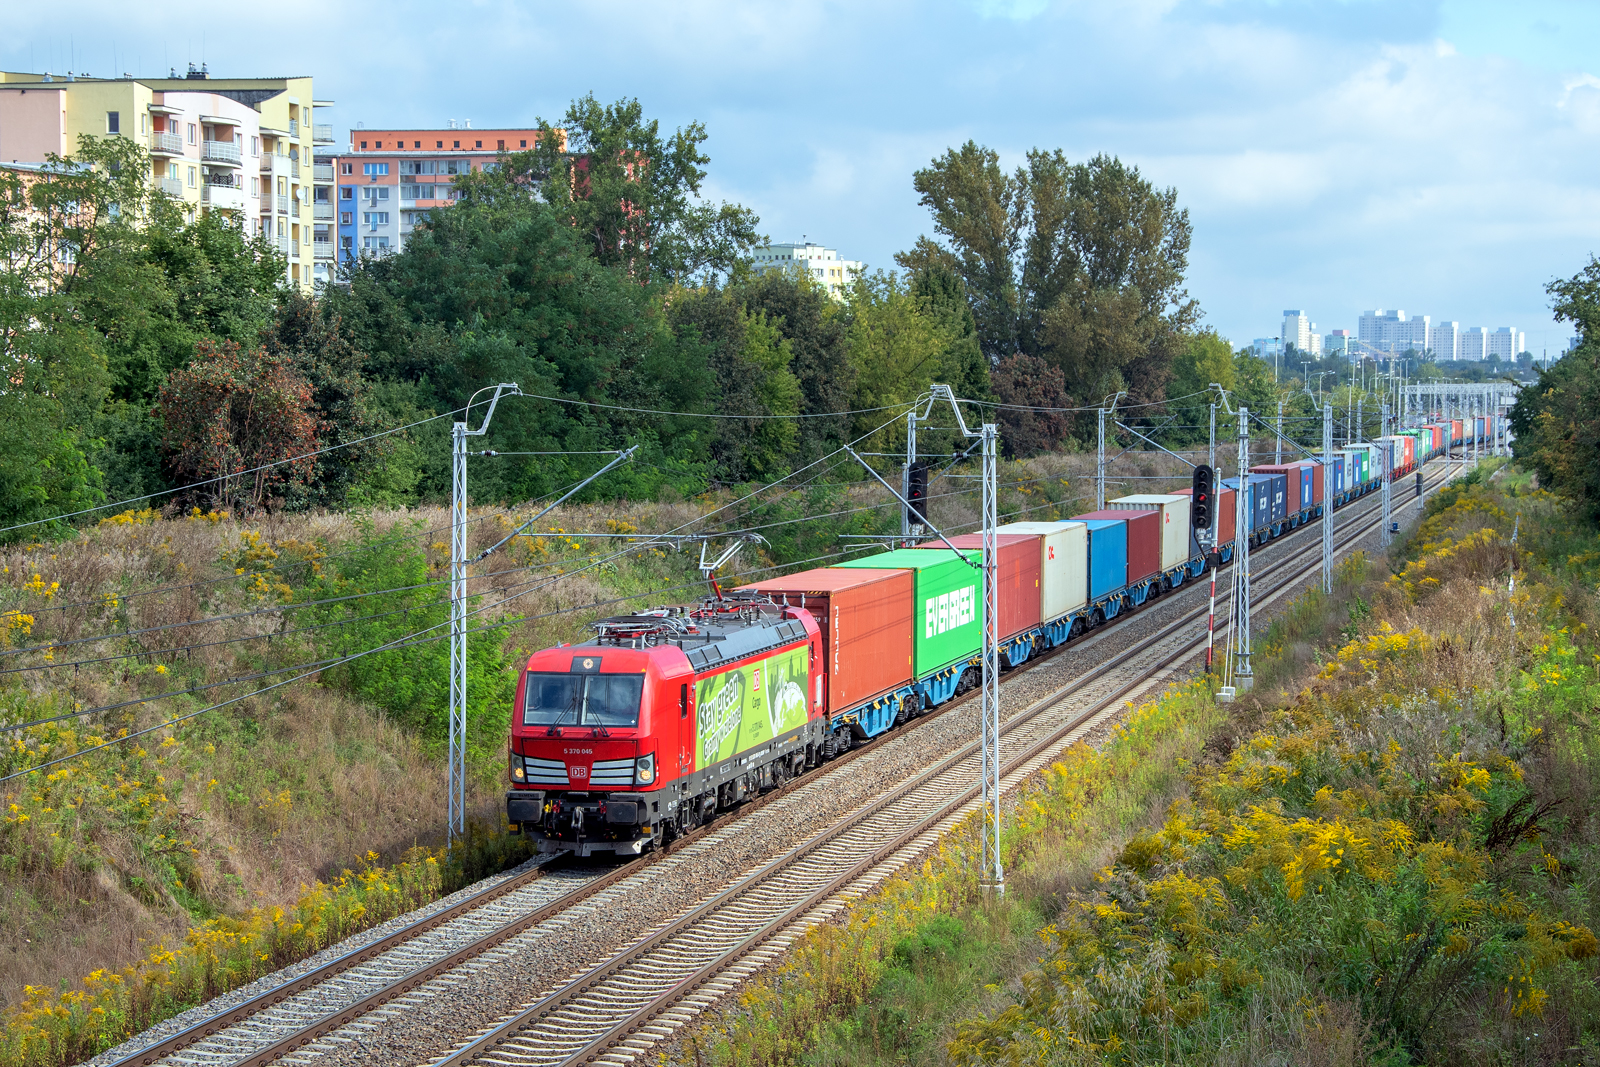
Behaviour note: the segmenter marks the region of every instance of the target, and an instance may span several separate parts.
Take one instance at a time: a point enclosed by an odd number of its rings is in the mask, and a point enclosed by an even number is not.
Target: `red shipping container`
[[[738,587],[767,595],[777,602],[804,608],[816,618],[821,634],[825,667],[824,707],[831,713],[841,712],[912,681],[913,632],[915,623],[914,570],[818,568]]]
[[[1076,520],[1110,519],[1126,521],[1128,529],[1127,558],[1128,581],[1130,585],[1160,573],[1161,527],[1161,514],[1156,511],[1103,510],[1074,516]]]
[[[997,536],[998,562],[997,590],[1001,635],[1004,639],[1037,627],[1041,621],[1041,599],[1040,588],[1042,557],[1039,534],[1001,534]],[[949,537],[949,546],[942,539],[918,544],[916,548],[973,550],[982,552],[982,533],[976,533]]]

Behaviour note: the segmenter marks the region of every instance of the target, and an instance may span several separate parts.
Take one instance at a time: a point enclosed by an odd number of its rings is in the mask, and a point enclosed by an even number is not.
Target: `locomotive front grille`
[[[618,760],[598,760],[593,763],[590,779],[590,784],[595,787],[624,788],[633,785],[635,770],[635,759],[630,758]]]
[[[566,766],[562,761],[525,757],[525,771],[528,783],[534,785],[568,785],[569,781]]]

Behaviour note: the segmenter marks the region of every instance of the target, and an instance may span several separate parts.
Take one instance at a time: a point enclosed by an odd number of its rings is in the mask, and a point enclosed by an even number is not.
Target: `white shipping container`
[[[1079,521],[1062,521],[1056,522],[1026,521],[1001,525],[996,531],[1000,534],[1041,535],[1041,571],[1040,588],[1042,621],[1048,622],[1085,605],[1088,599],[1087,546],[1087,525]]]
[[[1107,508],[1114,510],[1158,510],[1161,514],[1161,569],[1165,571],[1187,562],[1190,557],[1190,515],[1191,499],[1188,495],[1148,494],[1135,494],[1107,501]]]

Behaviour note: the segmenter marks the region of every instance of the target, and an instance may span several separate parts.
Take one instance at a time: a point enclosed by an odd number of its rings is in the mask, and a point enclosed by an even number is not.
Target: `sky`
[[[5,69],[155,77],[203,60],[215,76],[310,75],[341,140],[350,127],[442,127],[452,118],[490,129],[558,119],[574,97],[635,98],[668,129],[700,120],[709,131],[707,196],[753,207],[773,240],[813,239],[880,269],[932,227],[911,185],[914,170],[971,138],[1016,167],[1030,148],[1062,149],[1073,161],[1110,153],[1176,193],[1194,224],[1187,285],[1209,325],[1238,345],[1279,332],[1284,309],[1303,309],[1322,331],[1354,327],[1361,310],[1384,307],[1472,326],[1519,328],[1535,353],[1560,351],[1572,330],[1552,320],[1545,284],[1580,271],[1600,242],[1600,6],[1588,0],[1322,0],[953,0],[739,3],[692,0],[542,4],[496,0],[276,3],[269,8],[169,0],[154,19],[149,8],[100,0],[11,5],[0,51]]]

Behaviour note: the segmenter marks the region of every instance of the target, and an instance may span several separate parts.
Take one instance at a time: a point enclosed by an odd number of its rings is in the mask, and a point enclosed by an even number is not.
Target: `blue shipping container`
[[[1281,474],[1271,474],[1267,475],[1251,475],[1252,483],[1261,478],[1268,485],[1261,491],[1269,503],[1269,522],[1283,521],[1287,516],[1287,477]]]
[[[1245,504],[1248,521],[1248,533],[1253,535],[1268,527],[1271,521],[1270,477],[1262,475],[1251,475],[1245,493]],[[1239,492],[1239,480],[1236,478],[1224,479],[1222,484]]]
[[[1092,601],[1127,586],[1127,525],[1124,520],[1084,520],[1088,531],[1088,595]]]

